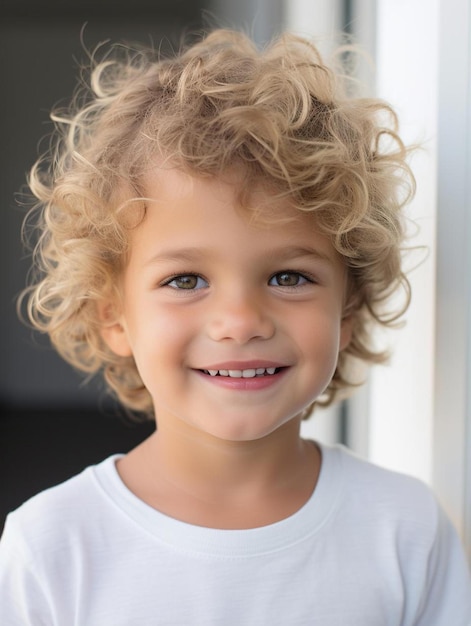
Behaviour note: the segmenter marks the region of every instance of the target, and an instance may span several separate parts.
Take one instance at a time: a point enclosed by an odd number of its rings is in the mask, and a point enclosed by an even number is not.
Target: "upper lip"
[[[277,368],[286,367],[286,364],[267,360],[251,360],[249,361],[230,361],[213,364],[197,369],[206,370],[245,370],[263,368]]]

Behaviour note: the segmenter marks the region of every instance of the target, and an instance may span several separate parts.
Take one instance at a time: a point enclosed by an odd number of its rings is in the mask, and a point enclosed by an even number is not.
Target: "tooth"
[[[267,368],[256,368],[241,370],[203,370],[212,377],[214,377],[218,375],[226,377],[241,378],[252,378],[256,376],[272,375],[276,372],[276,367],[271,367]]]

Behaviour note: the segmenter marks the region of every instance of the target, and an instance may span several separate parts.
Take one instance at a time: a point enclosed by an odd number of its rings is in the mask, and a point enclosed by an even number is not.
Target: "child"
[[[465,558],[455,532],[427,488],[414,479],[383,470],[355,457],[342,446],[331,447],[299,438],[300,423],[314,403],[331,403],[353,385],[352,364],[381,360],[370,339],[374,324],[390,325],[402,312],[388,310],[386,303],[392,291],[409,286],[399,264],[403,233],[401,210],[413,186],[391,108],[377,100],[345,97],[341,78],[328,69],[311,43],[287,34],[261,52],[242,34],[217,30],[173,59],[157,60],[143,52],[109,55],[92,72],[93,95],[74,110],[54,116],[62,137],[52,154],[33,168],[29,185],[39,201],[41,234],[35,255],[41,274],[27,294],[30,317],[69,362],[87,372],[101,371],[125,406],[156,418],[157,432],[127,455],[115,455],[59,486],[36,496],[9,516],[0,546],[0,622],[5,625],[92,626],[184,625],[463,626],[471,624],[471,590]]]

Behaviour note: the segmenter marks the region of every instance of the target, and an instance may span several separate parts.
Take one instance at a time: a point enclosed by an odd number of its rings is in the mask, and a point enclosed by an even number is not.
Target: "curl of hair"
[[[349,346],[341,352],[334,377],[319,403],[328,404],[353,385],[351,369],[356,360],[370,363],[384,360],[386,355],[374,347],[370,334],[373,325],[392,326],[404,311],[409,301],[409,283],[401,268],[401,248],[405,236],[402,209],[414,191],[414,180],[406,162],[407,150],[398,136],[396,115],[387,104],[377,99],[348,96],[344,78],[326,65],[312,42],[287,33],[260,51],[243,33],[218,29],[173,58],[160,58],[152,51],[115,47],[92,64],[90,86],[77,93],[69,108],[51,115],[56,127],[49,153],[37,161],[30,174],[29,184],[37,203],[33,210],[38,236],[34,254],[36,272],[24,294],[30,319],[36,328],[47,333],[60,354],[76,368],[93,373],[103,370],[107,382],[128,408],[152,415],[152,402],[132,359],[114,356],[102,339],[98,304],[105,298],[118,297],[118,278],[126,257],[130,229],[145,209],[142,185],[143,172],[159,156],[196,175],[221,176],[237,167],[244,173],[243,191],[261,184],[302,211],[312,213],[317,227],[328,236],[348,267],[348,290],[344,315],[352,316],[353,334]],[[390,295],[402,286],[406,301],[395,310],[388,310]],[[240,203],[249,205],[245,192],[240,192]]]

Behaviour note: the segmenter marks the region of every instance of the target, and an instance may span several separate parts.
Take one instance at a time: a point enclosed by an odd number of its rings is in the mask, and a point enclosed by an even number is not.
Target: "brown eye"
[[[271,285],[285,287],[294,287],[304,283],[308,282],[304,276],[299,273],[295,272],[290,272],[286,271],[284,272],[280,272],[274,275],[271,279],[269,283]]]
[[[180,275],[175,277],[166,283],[166,285],[175,289],[184,290],[195,290],[203,288],[208,286],[206,281],[199,276],[190,274],[188,275]]]

